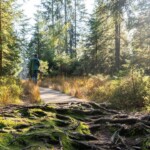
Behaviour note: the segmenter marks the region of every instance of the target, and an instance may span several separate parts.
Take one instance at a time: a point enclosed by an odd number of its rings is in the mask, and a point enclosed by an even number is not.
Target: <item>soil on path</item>
[[[45,101],[43,102],[47,104],[50,103],[64,103],[68,102],[66,103],[71,102],[86,102],[86,100],[82,99],[80,99],[64,94],[58,91],[47,88],[44,88],[40,87],[40,93],[42,101]]]

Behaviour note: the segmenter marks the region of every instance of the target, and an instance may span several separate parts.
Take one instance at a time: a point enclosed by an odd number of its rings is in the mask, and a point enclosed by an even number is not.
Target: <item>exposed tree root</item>
[[[19,106],[13,105],[3,109],[0,115],[0,138],[4,137],[3,140],[0,140],[0,150],[32,150],[36,149],[41,150],[51,149],[66,150],[146,150],[150,149],[150,114],[142,115],[132,115],[123,113],[110,109],[108,104],[104,104],[76,102],[74,103],[70,103],[58,104],[54,106],[50,104],[38,106]]]

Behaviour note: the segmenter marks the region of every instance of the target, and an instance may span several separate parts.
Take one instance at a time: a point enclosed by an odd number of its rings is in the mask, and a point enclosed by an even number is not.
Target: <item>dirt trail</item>
[[[76,97],[69,96],[58,91],[47,88],[44,88],[40,87],[40,90],[41,98],[46,104],[49,103],[59,103],[74,102],[84,102],[87,100],[82,99],[74,98]]]
[[[150,132],[150,118],[149,114],[145,115],[136,115],[124,114],[121,112],[113,110],[106,105],[102,104],[98,104],[91,102],[87,102],[86,100],[75,98],[54,90],[46,88],[40,88],[41,98],[48,106],[50,102],[51,103],[57,103],[57,107],[54,112],[58,113],[56,116],[60,119],[63,124],[66,118],[68,122],[68,119],[66,116],[69,117],[75,116],[74,117],[78,123],[74,126],[71,122],[65,125],[61,124],[61,127],[69,125],[68,128],[71,127],[71,131],[68,135],[70,141],[72,141],[72,146],[78,150],[82,149],[105,150],[133,150],[146,149],[146,150],[150,148],[150,140],[149,136]],[[84,128],[82,132],[76,132],[79,131],[82,123],[88,126],[89,132],[90,130],[90,135],[84,132]],[[65,146],[61,146],[66,150]],[[72,129],[76,129],[73,132]]]

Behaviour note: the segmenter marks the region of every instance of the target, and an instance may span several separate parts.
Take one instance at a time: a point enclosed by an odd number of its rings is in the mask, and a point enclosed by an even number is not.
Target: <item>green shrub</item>
[[[97,102],[110,102],[113,96],[114,90],[115,92],[116,87],[118,87],[119,81],[117,80],[112,80],[108,81],[104,84],[99,86],[99,87],[94,90],[89,98],[92,100],[96,101]]]
[[[45,61],[40,60],[40,66],[39,70],[44,74],[42,75],[46,75],[44,76],[48,75],[48,63],[49,62]]]
[[[150,90],[149,86],[150,82],[150,78],[145,76],[144,75],[143,73],[136,71],[132,71],[125,77],[118,80],[121,80],[117,83],[119,83],[116,87],[114,91],[111,92],[113,93],[111,98],[110,101],[115,107],[126,109],[133,109],[145,107],[146,105],[150,105],[149,101],[150,97]]]
[[[144,102],[145,106],[150,113],[150,76],[149,78],[148,76],[144,78],[144,81],[147,83],[145,89],[147,94],[146,95],[144,98]]]
[[[0,105],[5,105],[10,104],[19,103],[19,98],[22,92],[22,89],[20,85],[20,81],[16,79],[12,78],[8,77],[10,78],[6,78],[2,77],[1,79],[0,77]]]
[[[93,100],[97,102],[110,102],[112,106],[116,108],[130,110],[128,109],[134,110],[132,109],[147,108],[150,112],[150,77],[144,75],[142,72],[138,71],[131,71],[129,74],[123,77],[114,79],[112,80],[107,80],[102,84],[97,87],[97,82],[93,85],[92,89],[88,92],[90,96],[89,97],[90,100]]]

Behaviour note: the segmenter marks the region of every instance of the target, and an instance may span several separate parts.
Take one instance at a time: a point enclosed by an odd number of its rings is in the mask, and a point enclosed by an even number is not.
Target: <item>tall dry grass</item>
[[[40,86],[45,87],[51,88],[55,90],[58,90],[69,95],[79,98],[88,99],[90,99],[91,95],[95,90],[97,88],[100,86],[104,85],[109,79],[109,76],[102,77],[104,76],[100,75],[97,75],[99,76],[85,77],[60,77],[47,78],[39,82]]]
[[[40,97],[40,93],[38,85],[36,85],[31,81],[22,81],[23,92],[23,96],[25,100],[23,101],[28,101],[28,103],[40,103],[41,101]]]
[[[0,80],[0,106],[3,106],[11,104],[21,104],[20,97],[22,93],[22,89],[21,87],[20,80],[16,79],[12,77],[1,77]]]
[[[12,104],[23,105],[21,104],[39,103],[40,101],[40,96],[39,87],[30,81],[21,81],[18,79],[11,77],[1,77],[0,80],[0,106],[4,106]]]
[[[133,74],[132,72],[127,75],[123,77],[117,78],[112,78],[108,76],[99,75],[88,77],[56,77],[44,79],[44,80],[40,82],[40,86],[48,87],[62,92],[67,94],[78,98],[85,99],[97,102],[107,102],[111,103],[113,107],[127,110],[130,109],[139,109],[143,108],[148,110],[149,112],[150,110],[150,77],[147,77],[135,71]]]

